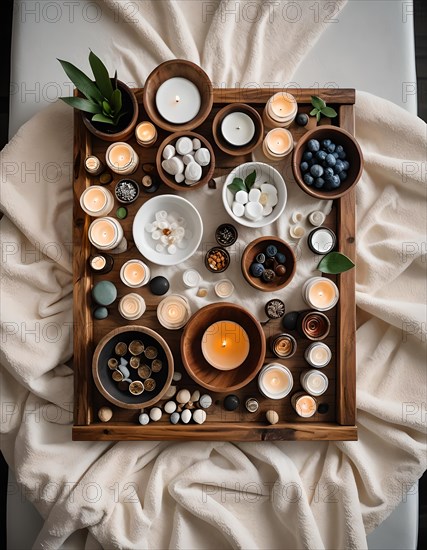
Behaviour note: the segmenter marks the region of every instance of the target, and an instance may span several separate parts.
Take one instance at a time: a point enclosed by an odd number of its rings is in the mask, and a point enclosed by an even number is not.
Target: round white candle
[[[139,162],[139,157],[133,148],[127,142],[118,142],[110,145],[106,152],[106,161],[109,168],[116,173],[123,175],[128,175],[133,173],[137,169]]]
[[[92,175],[98,175],[103,171],[104,167],[103,163],[101,162],[99,158],[93,155],[89,156],[85,159],[85,167],[86,171]]]
[[[249,353],[250,345],[248,336],[245,330],[238,324],[232,321],[224,320],[215,323],[208,327],[202,338],[201,347],[203,355],[206,360],[210,365],[219,370],[231,370],[240,366],[246,359]]]
[[[123,230],[119,222],[113,218],[107,217],[103,218],[99,218],[93,221],[89,227],[88,236],[91,243],[97,248],[101,250],[112,250],[120,244],[124,237]]]
[[[269,131],[266,136],[263,143],[263,151],[266,156],[272,160],[284,158],[287,155],[292,151],[294,146],[292,134],[287,129],[281,128],[276,128]]]
[[[149,281],[150,277],[150,269],[146,264],[139,260],[136,259],[127,261],[122,267],[120,271],[120,277],[123,283],[128,286],[132,288],[136,288],[140,287],[144,285]]]
[[[314,230],[310,235],[310,245],[313,250],[321,254],[326,254],[330,252],[334,247],[336,241],[332,232],[325,228],[319,228],[318,230]]]
[[[296,100],[294,96],[289,93],[285,92],[278,92],[272,96],[269,100],[267,104],[268,112],[271,117],[279,122],[286,121],[294,119],[298,108]]]
[[[328,378],[324,373],[317,370],[310,370],[302,373],[300,379],[301,384],[305,391],[312,395],[316,396],[320,396],[327,390],[328,386]]]
[[[155,127],[152,123],[148,121],[144,121],[137,125],[135,132],[135,136],[137,141],[139,145],[143,146],[147,146],[151,145],[156,141],[157,137],[157,131]]]
[[[305,301],[309,306],[320,311],[326,311],[332,309],[338,301],[339,297],[339,292],[338,288],[334,282],[324,277],[313,277],[304,283],[302,295]]]
[[[292,396],[291,401],[292,406],[299,416],[304,418],[308,418],[314,415],[316,411],[317,407],[316,400],[312,396],[304,394],[303,392],[298,392]]]
[[[312,366],[318,368],[324,367],[329,364],[332,357],[332,353],[330,349],[326,344],[322,343],[313,343],[306,349],[305,354],[305,358],[308,363]]]
[[[158,305],[157,310],[157,318],[161,325],[170,330],[176,330],[182,328],[187,322],[191,315],[188,300],[184,297],[176,294],[165,297]]]
[[[251,141],[255,133],[255,126],[253,120],[246,113],[240,112],[232,112],[223,118],[221,125],[221,132],[224,138],[231,144],[235,146],[241,146],[245,145]]]
[[[129,293],[121,298],[118,307],[119,312],[122,317],[128,320],[135,320],[140,318],[144,314],[146,307],[145,300],[139,295],[135,293]]]
[[[222,279],[215,284],[215,292],[218,297],[223,298],[227,298],[231,296],[233,294],[234,290],[234,286],[232,282],[230,280],[226,279]]]
[[[92,268],[96,271],[100,271],[101,270],[105,267],[106,263],[106,258],[103,256],[96,256],[91,259],[90,264]]]
[[[114,207],[114,198],[110,191],[100,186],[93,185],[85,189],[80,198],[80,205],[85,212],[92,217],[99,217],[108,215]]]
[[[266,397],[273,399],[281,399],[287,396],[293,388],[293,378],[291,372],[286,366],[276,363],[271,363],[263,367],[258,377],[258,386],[261,393]]]
[[[166,120],[174,124],[182,124],[188,122],[193,119],[198,115],[201,105],[201,98],[200,93],[196,85],[189,80],[181,77],[173,77],[162,83],[157,91],[155,100],[157,109],[162,117]]]

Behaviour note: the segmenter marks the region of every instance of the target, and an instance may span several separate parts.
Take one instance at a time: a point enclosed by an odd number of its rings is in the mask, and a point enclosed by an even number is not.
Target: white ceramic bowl
[[[140,208],[135,216],[133,226],[133,238],[136,245],[141,254],[148,260],[156,264],[165,266],[176,265],[190,258],[196,251],[201,241],[203,233],[203,223],[200,215],[194,206],[187,200],[181,197],[169,194],[154,197],[143,204]],[[186,248],[177,248],[176,254],[169,254],[167,251],[163,252],[158,252],[155,248],[159,241],[154,241],[150,233],[145,230],[146,224],[155,221],[155,213],[163,210],[165,210],[168,214],[175,213],[185,219],[186,227],[192,234],[191,238],[186,239]]]
[[[277,220],[284,210],[287,200],[287,190],[285,182],[283,178],[277,170],[271,166],[267,164],[259,162],[250,162],[238,166],[228,175],[223,187],[222,199],[225,209],[232,219],[240,224],[248,227],[257,228],[266,226]],[[234,194],[228,189],[228,185],[232,183],[233,179],[236,177],[243,179],[254,170],[256,171],[256,182],[265,182],[273,184],[276,188],[278,193],[278,202],[274,207],[270,214],[256,221],[252,221],[244,217],[239,217],[235,216],[231,209],[234,197]]]

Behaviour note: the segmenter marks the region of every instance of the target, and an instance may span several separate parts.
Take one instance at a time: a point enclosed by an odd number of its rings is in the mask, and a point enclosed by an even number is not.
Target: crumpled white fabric
[[[365,155],[365,171],[357,190],[357,359],[359,442],[170,443],[148,442],[71,442],[71,428],[73,393],[72,336],[71,236],[72,220],[72,112],[57,102],[25,124],[2,153],[1,227],[2,261],[1,340],[2,452],[26,492],[46,521],[34,548],[57,549],[70,534],[83,528],[82,547],[88,548],[286,548],[366,548],[366,534],[387,517],[425,468],[425,404],[426,400],[425,335],[426,124],[388,102],[364,93],[357,93],[356,134]],[[123,18],[109,53],[124,72],[123,79],[141,85],[154,66],[170,57],[185,57],[203,65],[216,85],[285,83],[325,26],[308,16],[308,2],[298,2],[304,16],[294,24],[279,15],[282,3],[256,20],[226,16],[234,8],[240,16],[251,5],[265,11],[260,2],[164,2],[147,2],[131,22]],[[246,287],[239,288],[236,297],[257,313],[260,307]],[[287,179],[290,193],[289,214],[302,197],[292,181]],[[200,210],[207,208],[208,196],[194,191],[194,200]],[[291,288],[286,298],[291,307],[298,307],[300,297]],[[273,230],[285,235],[288,221],[281,221]],[[220,219],[205,219],[208,232]],[[296,287],[306,275],[305,269],[294,282]],[[214,212],[226,219],[219,204]],[[116,7],[111,0],[102,5]]]

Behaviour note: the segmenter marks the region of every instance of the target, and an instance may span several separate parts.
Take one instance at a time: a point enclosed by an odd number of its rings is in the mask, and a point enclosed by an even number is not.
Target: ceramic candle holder
[[[282,91],[276,93],[269,99],[263,112],[263,121],[266,127],[270,128],[281,127],[288,128],[295,118],[298,110],[298,105],[294,96],[287,92]]]
[[[300,380],[301,385],[306,392],[313,396],[319,396],[325,393],[328,387],[328,379],[326,375],[322,372],[316,369],[312,369],[301,373]]]
[[[109,146],[106,152],[106,162],[108,167],[114,172],[121,175],[129,175],[135,172],[139,164],[139,157],[133,148],[127,142],[117,142]]]
[[[317,403],[315,398],[302,392],[298,392],[292,396],[291,401],[292,406],[298,415],[303,418],[309,418],[313,416],[316,412],[317,408]]]
[[[172,330],[178,330],[185,326],[191,316],[191,312],[188,300],[184,297],[176,294],[172,294],[164,298],[157,306],[157,317],[160,324],[167,329]]]
[[[158,135],[157,131],[155,127],[151,122],[147,121],[143,121],[136,126],[135,133],[135,137],[138,144],[143,147],[150,147],[156,142]]]
[[[88,156],[85,160],[85,169],[90,175],[95,176],[101,174],[104,170],[104,165],[100,160],[99,158],[94,155],[90,155],[92,156]]]
[[[293,379],[292,374],[287,367],[278,363],[270,363],[263,367],[258,377],[258,387],[260,392],[266,397],[270,399],[282,399],[288,395],[291,391],[293,386]]]
[[[232,156],[244,155],[249,153],[259,146],[262,140],[264,132],[264,128],[262,120],[260,116],[256,110],[250,106],[242,103],[235,103],[227,105],[218,111],[214,118],[212,125],[212,132],[216,145],[224,152]],[[222,126],[224,119],[233,113],[241,113],[249,117],[253,124],[254,131],[253,135],[248,142],[242,145],[236,145],[229,142],[223,134]],[[241,131],[245,130],[242,127]]]
[[[297,341],[293,336],[289,334],[284,333],[272,337],[270,346],[273,353],[278,357],[283,359],[292,357],[296,353],[297,347]]]
[[[150,269],[145,263],[140,260],[135,259],[127,261],[122,267],[120,271],[120,278],[123,283],[127,286],[131,288],[138,288],[143,286],[149,282],[150,278]]]
[[[136,320],[140,318],[145,312],[146,308],[145,300],[139,295],[135,293],[130,293],[123,296],[120,301],[118,305],[118,311],[122,317],[128,320]]]
[[[203,335],[201,345],[203,355],[206,361],[212,366],[220,370],[232,370],[239,367],[246,359],[249,353],[250,345],[249,339],[247,333],[239,324],[232,321],[225,320],[218,321],[208,327]]]
[[[330,348],[325,344],[321,342],[317,342],[310,345],[306,350],[304,354],[305,360],[313,367],[318,368],[322,368],[328,365],[332,357],[332,353]]]
[[[85,213],[92,217],[103,217],[108,215],[114,207],[114,198],[111,192],[103,187],[95,185],[87,187],[80,197],[80,203],[81,207]]]
[[[307,311],[299,313],[297,320],[297,329],[300,335],[312,341],[320,341],[327,337],[329,333],[331,324],[327,316],[323,313],[316,311]]]
[[[291,153],[294,147],[293,137],[290,131],[284,128],[274,128],[268,132],[263,141],[263,152],[266,157],[273,161],[277,161],[281,160]]]
[[[88,237],[92,245],[99,250],[108,251],[111,253],[118,253],[126,250],[127,246],[126,240],[124,237],[123,229],[119,222],[115,219],[110,217],[105,217],[101,218],[98,218],[91,223],[88,230]]]
[[[303,284],[302,295],[304,300],[310,308],[320,311],[327,311],[333,308],[337,303],[339,299],[339,290],[335,283],[326,277],[313,277],[306,281],[304,285]]]

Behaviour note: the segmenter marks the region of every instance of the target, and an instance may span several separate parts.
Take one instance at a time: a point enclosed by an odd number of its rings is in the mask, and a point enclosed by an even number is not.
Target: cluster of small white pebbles
[[[257,221],[262,218],[271,214],[278,201],[277,189],[274,185],[267,183],[263,183],[257,186],[257,182],[249,191],[240,190],[235,193],[234,200],[231,207],[233,214],[237,217],[244,217],[251,221]]]
[[[184,183],[190,186],[194,185],[200,181],[202,177],[202,167],[209,166],[211,159],[210,151],[202,145],[201,141],[197,138],[192,139],[189,137],[184,136],[177,139],[175,146],[170,144],[165,146],[162,153],[163,160],[162,167],[169,175],[173,176],[177,184]]]
[[[186,228],[186,222],[183,217],[174,212],[168,213],[165,209],[155,213],[155,220],[146,224],[145,229],[151,236],[154,241],[158,241],[155,245],[155,250],[160,253],[166,252],[170,254],[175,254],[177,250],[186,248],[187,244],[187,240],[192,238],[192,232]]]

